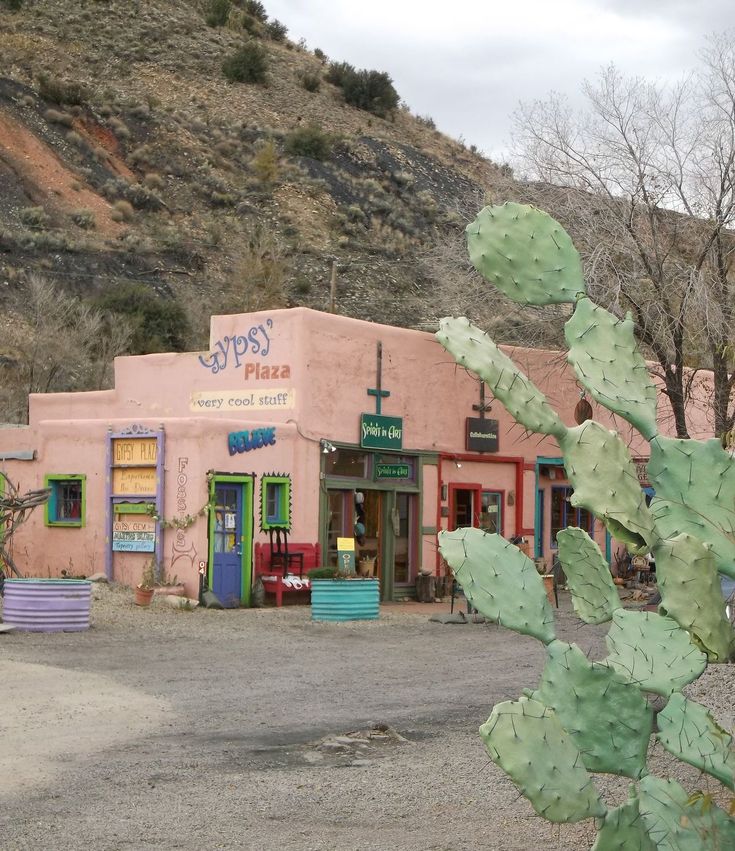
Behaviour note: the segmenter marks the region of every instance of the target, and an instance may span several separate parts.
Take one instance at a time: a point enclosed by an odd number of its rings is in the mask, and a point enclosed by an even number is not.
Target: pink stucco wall
[[[505,492],[504,529],[507,536],[533,529],[536,456],[558,456],[559,450],[552,438],[526,437],[496,401],[489,416],[500,421],[500,456],[468,456],[464,447],[465,417],[477,415],[471,407],[479,401],[478,380],[456,366],[431,335],[298,308],[212,318],[210,353],[160,354],[116,359],[113,391],[35,395],[30,398],[30,426],[0,429],[0,454],[35,449],[36,461],[0,461],[1,466],[23,490],[42,486],[45,473],[81,473],[87,476],[87,508],[84,530],[47,528],[38,510],[17,536],[14,553],[21,567],[31,575],[58,574],[63,568],[87,574],[103,568],[105,548],[105,441],[109,430],[118,431],[135,424],[164,431],[166,444],[164,517],[175,517],[184,498],[186,513],[195,513],[207,500],[207,472],[290,475],[293,485],[293,540],[315,542],[319,536],[320,437],[342,445],[359,446],[359,414],[375,412],[375,399],[366,392],[376,386],[376,347],[379,340],[383,350],[382,388],[391,393],[382,403],[382,414],[403,418],[403,452],[437,452],[437,462],[425,465],[418,546],[422,565],[434,566],[437,557],[433,528],[450,522],[442,513],[441,486],[477,484]],[[557,352],[506,349],[546,394],[566,424],[573,425],[573,410],[580,396],[572,371],[563,365]],[[166,530],[162,554],[167,571],[185,579],[189,593],[196,593],[198,561],[208,558],[207,522],[199,520],[184,531]],[[227,433],[264,426],[276,426],[276,444],[243,454],[229,455]],[[635,455],[647,455],[647,446],[623,421],[614,421],[605,410],[593,404],[595,419],[620,430]],[[143,560],[140,554],[115,554],[115,578],[130,583],[136,582]],[[702,406],[692,435],[711,434],[706,408]],[[665,403],[661,405],[663,422],[667,420]]]

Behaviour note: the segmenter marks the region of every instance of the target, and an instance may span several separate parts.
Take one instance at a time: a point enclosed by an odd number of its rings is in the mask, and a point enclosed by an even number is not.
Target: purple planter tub
[[[20,630],[39,632],[81,631],[89,628],[91,597],[91,582],[85,580],[63,579],[6,579],[4,585],[4,600],[2,616],[3,622]]]

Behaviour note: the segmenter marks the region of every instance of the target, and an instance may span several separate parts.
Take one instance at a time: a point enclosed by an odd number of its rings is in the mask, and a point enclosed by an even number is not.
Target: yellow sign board
[[[337,540],[337,549],[340,550],[355,551],[355,542],[354,538],[338,537]]]
[[[124,467],[113,469],[113,495],[145,495],[156,496],[156,471],[156,467]]]
[[[157,461],[158,440],[154,437],[152,438],[121,438],[113,439],[112,444],[113,455],[112,460],[113,466],[122,464],[155,465]]]
[[[190,411],[201,413],[212,413],[222,411],[231,412],[241,412],[249,410],[280,410],[293,409],[295,405],[295,390],[291,388],[259,388],[255,390],[220,391],[201,391],[190,393]]]

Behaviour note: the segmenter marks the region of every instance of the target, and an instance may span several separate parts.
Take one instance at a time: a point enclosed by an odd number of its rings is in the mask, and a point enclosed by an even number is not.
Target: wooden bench
[[[321,560],[320,545],[315,544],[288,542],[289,565],[298,565],[299,573],[284,572],[281,561],[277,559],[277,565],[271,565],[272,550],[269,544],[256,543],[254,547],[254,579],[260,579],[266,592],[274,594],[277,608],[282,606],[284,593],[310,593],[310,580],[305,574],[310,569],[320,566]]]

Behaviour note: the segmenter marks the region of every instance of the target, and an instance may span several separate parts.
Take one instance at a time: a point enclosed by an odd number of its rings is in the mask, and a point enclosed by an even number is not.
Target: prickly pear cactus
[[[586,297],[578,255],[564,229],[544,212],[512,203],[483,210],[466,230],[472,263],[487,279],[516,301],[529,304],[576,303],[565,329],[569,358],[579,380],[599,404],[631,423],[651,444],[649,478],[657,493],[649,511],[626,445],[616,433],[591,420],[574,429],[565,426],[538,389],[486,335],[463,318],[443,320],[437,338],[459,363],[478,374],[519,423],[528,430],[552,436],[559,445],[573,490],[572,504],[589,509],[631,553],[654,552],[662,596],[660,614],[624,610],[598,546],[583,530],[570,528],[558,534],[559,550],[577,615],[588,623],[612,622],[607,638],[608,657],[599,661],[589,660],[576,645],[556,640],[552,612],[531,560],[502,538],[472,528],[439,533],[440,550],[474,606],[489,619],[542,641],[548,658],[538,687],[519,700],[498,704],[479,731],[492,760],[507,772],[538,813],[554,823],[596,817],[599,832],[592,851],[711,851],[735,847],[735,819],[714,804],[711,794],[689,793],[676,782],[648,774],[645,759],[652,732],[652,713],[646,694],[658,694],[668,701],[659,716],[657,739],[669,753],[735,789],[735,758],[730,737],[704,707],[684,697],[680,690],[701,675],[709,661],[726,661],[733,653],[733,632],[724,612],[717,571],[735,577],[735,463],[716,441],[673,440],[657,434],[655,394],[645,363],[635,346],[630,321],[615,318]],[[594,785],[594,773],[621,773],[635,781],[626,804],[608,808]]]

